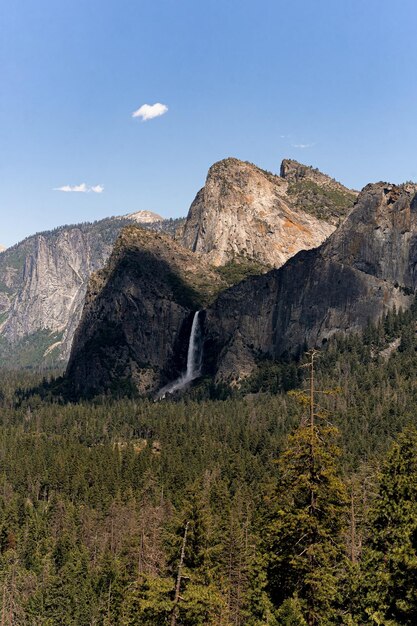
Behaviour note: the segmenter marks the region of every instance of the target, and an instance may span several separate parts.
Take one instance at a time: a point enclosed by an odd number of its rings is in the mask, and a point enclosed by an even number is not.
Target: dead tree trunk
[[[171,620],[171,626],[176,626],[177,622],[178,609],[178,605],[180,600],[180,591],[182,576],[182,570],[185,556],[185,552],[186,544],[189,522],[187,522],[185,528],[182,545],[180,560],[178,568],[176,584],[175,590],[174,603],[172,611]]]

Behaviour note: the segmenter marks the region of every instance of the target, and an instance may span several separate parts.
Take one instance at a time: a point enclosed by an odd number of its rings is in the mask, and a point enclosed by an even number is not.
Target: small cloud
[[[310,144],[292,144],[292,147],[302,149],[310,148],[314,146],[316,144],[312,143],[308,143]]]
[[[59,191],[69,193],[73,192],[80,193],[87,193],[91,192],[96,193],[102,193],[105,188],[101,185],[97,185],[89,187],[84,183],[72,186],[70,185],[65,185],[52,190]]]
[[[132,113],[132,117],[135,118],[140,117],[144,121],[150,120],[156,117],[163,115],[168,111],[168,107],[165,105],[160,103],[156,103],[152,105],[144,104],[138,109]]]

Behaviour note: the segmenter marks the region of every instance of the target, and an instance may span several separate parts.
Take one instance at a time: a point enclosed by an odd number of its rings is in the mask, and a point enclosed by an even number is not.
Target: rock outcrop
[[[106,269],[92,275],[80,326],[76,332],[67,371],[67,379],[70,384],[70,393],[85,396],[133,388],[143,393],[155,392],[160,386],[177,377],[185,367],[190,329],[194,312],[207,305],[224,286],[219,274],[210,268],[206,260],[186,250],[167,236],[132,226],[122,231]]]
[[[350,209],[358,195],[357,191],[349,189],[329,176],[312,167],[301,164],[294,160],[286,159],[281,162],[280,175],[288,183],[287,192],[293,206],[297,209],[308,213],[337,227],[343,218]]]
[[[301,250],[317,247],[334,231],[336,221],[346,214],[353,204],[356,194],[317,171],[292,161],[282,161],[281,176],[274,175],[259,168],[252,164],[229,158],[215,164],[210,168],[204,188],[200,190],[190,208],[184,228],[179,240],[187,249],[205,254],[214,265],[220,266],[233,261],[239,262],[242,258],[256,261],[266,268],[279,267]],[[310,195],[314,187],[314,202],[306,201],[307,207],[304,211],[300,206],[303,190]],[[304,187],[298,189],[302,178]],[[305,186],[307,180],[310,187]]]
[[[67,362],[74,333],[80,319],[89,278],[92,273],[104,266],[110,255],[115,241],[121,229],[141,217],[139,212],[134,217],[110,218],[93,223],[62,227],[54,231],[39,233],[4,251],[0,257],[0,366],[50,365]],[[176,220],[159,220],[154,223],[147,222],[147,227],[163,230],[165,226],[173,232],[178,225]],[[145,212],[145,219],[149,219],[149,213]]]
[[[158,215],[149,211],[140,211],[118,218],[105,219],[95,223],[63,227],[51,232],[40,233],[1,253],[0,260],[0,364],[11,366],[66,364],[74,333],[80,319],[89,278],[92,273],[105,265],[120,229],[131,223],[141,223],[158,232],[168,233],[190,250],[205,255],[212,264],[224,266],[223,276],[229,286],[245,276],[260,273],[281,265],[300,250],[318,246],[334,229],[334,215],[343,216],[354,199],[354,194],[323,174],[291,161],[284,161],[281,169],[283,176],[279,177],[236,159],[226,159],[210,167],[205,188],[200,191],[190,210],[185,226],[183,220],[164,220]],[[305,211],[298,208],[304,193],[311,194],[310,188],[292,193],[301,179],[315,185],[314,206]],[[327,220],[317,217],[318,212],[326,212],[330,193],[343,194],[343,202],[338,204],[339,196],[331,199],[332,217]]]
[[[354,331],[364,327],[369,319],[376,320],[380,315],[394,306],[408,308],[417,284],[417,190],[379,183],[365,187],[358,199],[356,206],[336,232],[318,249],[301,252],[281,268],[260,277],[251,278],[221,294],[213,306],[207,311],[205,323],[205,369],[219,380],[235,381],[249,374],[255,366],[257,359],[264,357],[275,359],[288,355],[294,355],[311,346],[321,346],[333,333]]]

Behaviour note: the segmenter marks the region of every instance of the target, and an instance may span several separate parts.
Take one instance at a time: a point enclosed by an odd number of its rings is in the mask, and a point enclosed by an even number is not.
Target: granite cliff
[[[274,267],[279,267],[301,250],[317,247],[333,232],[337,224],[353,205],[357,194],[318,171],[293,161],[286,160],[281,163],[281,177],[265,171],[252,164],[231,158],[213,164],[209,171],[204,188],[200,190],[191,206],[179,240],[187,249],[205,254],[213,265],[221,266],[231,262],[254,261],[264,266],[265,270]]]
[[[167,254],[162,247],[139,238],[133,248],[119,240],[118,251],[106,273],[107,278],[92,289],[74,344],[68,371],[68,380],[77,393],[83,395],[107,390],[127,381],[142,392],[152,391],[184,369],[192,312],[204,305],[205,309],[201,316],[203,338],[203,373],[212,376],[219,382],[235,383],[252,372],[259,359],[295,356],[309,346],[322,346],[335,332],[355,332],[394,306],[408,308],[417,285],[417,188],[379,183],[365,187],[349,215],[334,233],[319,248],[300,252],[280,268],[252,277],[226,290],[216,278],[222,272],[210,270],[205,257],[171,245]],[[167,276],[178,275],[184,262],[194,269],[182,274],[181,285],[187,285],[194,274],[201,284],[195,292],[201,294],[201,285],[210,286],[209,292],[187,303],[172,292]],[[149,258],[149,249],[155,269],[143,274],[144,257]]]
[[[287,191],[291,204],[297,209],[312,215],[333,225],[338,226],[353,204],[358,195],[357,191],[349,189],[329,176],[310,166],[303,165],[294,160],[284,159],[281,164],[280,175],[288,184]]]
[[[0,365],[15,366],[49,365],[67,362],[73,336],[80,319],[89,278],[93,272],[103,267],[110,256],[115,241],[121,229],[132,222],[141,222],[142,211],[125,217],[104,219],[91,224],[87,223],[71,226],[64,226],[53,231],[36,234],[9,248],[0,255]],[[155,214],[156,222],[149,222],[151,214],[145,212],[146,227],[173,233],[181,222],[177,220],[164,220]]]
[[[299,353],[305,348],[322,345],[336,332],[351,332],[364,327],[369,319],[374,320],[394,306],[408,308],[417,285],[417,188],[380,183],[364,187],[353,210],[334,234],[318,249],[301,252],[290,260],[286,265],[263,276],[249,279],[221,294],[205,316],[205,370],[220,380],[236,381],[250,373],[259,358],[266,357],[274,359]]]
[[[184,366],[192,320],[195,311],[208,305],[225,285],[219,274],[209,266],[207,260],[186,250],[168,236],[131,226],[121,232],[106,268],[92,275],[80,325],[75,335],[67,372],[71,395],[87,396],[110,391],[124,392],[133,387],[143,393],[154,392],[161,386],[178,376]]]
[[[54,231],[37,234],[0,254],[0,364],[11,366],[41,366],[66,364],[75,330],[80,320],[88,281],[91,274],[105,265],[120,229],[131,223],[140,223],[155,231],[169,234],[193,252],[204,255],[211,264],[219,267],[226,286],[236,283],[247,275],[258,274],[279,266],[300,250],[317,246],[334,230],[336,221],[345,215],[355,198],[355,194],[318,171],[292,161],[283,161],[280,177],[237,159],[226,159],[215,164],[210,168],[205,186],[192,205],[184,227],[184,220],[165,220],[148,210],[132,213],[120,218],[110,218],[91,224],[65,226]],[[306,182],[314,187],[313,201],[310,187],[305,187]],[[306,210],[299,208],[305,198]],[[299,189],[300,180],[305,186]]]

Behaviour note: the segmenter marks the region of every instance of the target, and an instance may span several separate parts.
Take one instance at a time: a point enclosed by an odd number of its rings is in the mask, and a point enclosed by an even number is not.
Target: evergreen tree
[[[299,620],[296,614],[301,612],[308,625],[332,623],[338,594],[338,585],[345,563],[345,535],[348,499],[345,486],[339,477],[336,464],[341,452],[335,444],[337,430],[331,426],[318,426],[314,400],[314,353],[311,359],[310,372],[309,421],[303,423],[289,439],[287,449],[279,459],[279,481],[274,505],[273,518],[269,526],[266,544],[268,555],[268,589],[273,603],[278,609],[278,614],[294,615],[293,620]]]
[[[381,477],[379,492],[371,518],[371,530],[364,560],[364,586],[367,590],[365,612],[372,623],[387,625],[415,625],[417,621],[417,429],[411,428],[403,432],[391,450]]]

